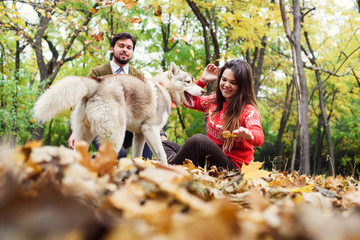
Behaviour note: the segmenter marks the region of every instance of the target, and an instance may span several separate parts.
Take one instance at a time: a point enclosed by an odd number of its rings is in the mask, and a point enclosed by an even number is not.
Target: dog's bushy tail
[[[34,118],[40,122],[44,122],[50,120],[58,114],[76,105],[76,103],[86,96],[91,96],[95,92],[96,88],[99,83],[95,80],[90,78],[84,77],[69,76],[60,80],[54,84],[42,94],[35,104],[33,111],[34,111]]]

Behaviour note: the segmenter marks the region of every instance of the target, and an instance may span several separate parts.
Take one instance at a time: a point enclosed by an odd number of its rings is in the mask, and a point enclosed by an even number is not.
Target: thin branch
[[[318,67],[309,66],[304,63],[304,68],[312,70],[315,70],[327,73],[333,76],[340,77],[348,75],[351,69],[351,67],[346,73],[340,74],[338,74],[329,70]]]

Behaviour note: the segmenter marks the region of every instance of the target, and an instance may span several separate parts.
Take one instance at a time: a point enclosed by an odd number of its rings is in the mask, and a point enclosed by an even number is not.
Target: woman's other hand
[[[252,139],[253,140],[254,138],[251,132],[251,131],[246,128],[242,127],[238,128],[240,129],[233,130],[232,134],[238,136],[236,137],[240,137],[246,140],[248,139]]]

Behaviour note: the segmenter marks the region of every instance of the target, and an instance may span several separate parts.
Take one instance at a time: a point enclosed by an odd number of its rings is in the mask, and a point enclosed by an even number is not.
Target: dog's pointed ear
[[[172,75],[176,75],[179,71],[179,67],[173,62],[171,62],[170,67],[170,72]]]

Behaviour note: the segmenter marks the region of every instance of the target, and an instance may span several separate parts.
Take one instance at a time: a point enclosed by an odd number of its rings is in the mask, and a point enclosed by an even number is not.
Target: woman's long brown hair
[[[220,81],[225,70],[226,69],[231,69],[234,74],[235,80],[238,86],[238,90],[234,97],[227,103],[227,106],[224,112],[224,121],[223,130],[226,131],[227,130],[231,132],[236,129],[240,127],[239,124],[240,116],[244,109],[246,104],[250,104],[257,107],[256,97],[254,92],[252,70],[248,63],[246,61],[237,59],[226,62],[220,69],[218,75],[218,79],[216,89],[216,96],[213,101],[216,105],[216,109],[214,111],[209,117],[213,114],[216,115],[222,110],[224,102],[226,101],[221,92],[220,87]],[[223,150],[228,152],[233,148],[234,138],[225,138],[224,141]]]

